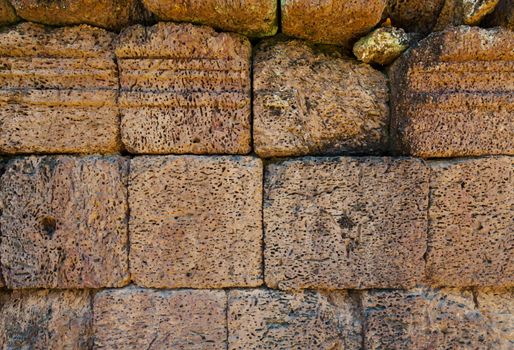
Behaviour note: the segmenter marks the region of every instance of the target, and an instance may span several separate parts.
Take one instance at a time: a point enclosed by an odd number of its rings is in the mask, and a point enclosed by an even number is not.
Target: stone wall
[[[514,6],[512,0],[280,0],[0,0],[0,339],[0,349],[363,349],[513,349],[514,343]]]

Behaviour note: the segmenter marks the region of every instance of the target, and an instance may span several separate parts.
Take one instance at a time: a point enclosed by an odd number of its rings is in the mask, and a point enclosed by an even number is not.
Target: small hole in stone
[[[55,218],[51,217],[45,217],[41,219],[41,223],[42,229],[45,234],[51,238],[52,238],[56,230],[56,222]]]
[[[351,218],[344,214],[338,219],[338,221],[339,225],[344,228],[349,229],[353,228],[355,225]]]

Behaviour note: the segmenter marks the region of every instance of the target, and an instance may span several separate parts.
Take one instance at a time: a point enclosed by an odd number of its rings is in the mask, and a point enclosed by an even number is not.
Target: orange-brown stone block
[[[251,46],[248,40],[236,34],[218,33],[207,27],[200,27],[189,24],[160,23],[152,27],[134,26],[122,32],[116,50],[120,71],[121,96],[119,100],[122,117],[121,126],[123,143],[131,153],[163,154],[168,153],[188,153],[203,154],[214,153],[242,154],[250,152],[250,66]]]
[[[370,31],[381,20],[383,12],[386,6],[387,0],[356,0],[352,1],[340,0],[326,0],[322,1],[300,0],[281,0],[281,7],[282,30],[285,34],[319,43],[340,45],[347,46],[351,45],[354,40]]]
[[[226,292],[221,290],[161,290],[143,289],[130,287],[122,289],[104,290],[96,294],[93,305],[94,315],[94,332],[95,336],[94,349],[169,349],[210,350],[225,349],[227,333],[226,328],[226,307],[227,299]]]
[[[385,75],[370,66],[342,56],[338,52],[320,51],[301,41],[281,41],[271,40],[260,45],[257,49],[254,60],[254,126],[253,130],[255,150],[262,157],[291,156],[315,154],[362,153],[377,153],[385,149],[389,115],[387,79]]]
[[[23,23],[0,33],[0,126],[0,153],[105,153],[118,151],[120,147],[118,117],[116,101],[118,83],[117,70],[112,49],[113,34],[97,28],[85,26],[52,29],[29,23]]]
[[[57,1],[41,0],[11,0],[12,3],[20,17],[28,21],[50,25],[61,26],[83,24],[87,24],[112,30],[119,30],[128,25],[147,20],[149,15],[145,10],[140,0],[61,0]]]
[[[259,159],[248,157],[235,157],[168,156],[164,157],[139,157],[132,160],[129,188],[130,222],[130,267],[133,281],[141,286],[163,288],[217,288],[239,286],[256,286],[262,283],[262,249],[261,245],[262,235],[261,213],[262,195],[262,164]]]
[[[514,348],[514,289],[490,288],[477,289],[476,296],[476,301],[481,314],[487,319],[487,323],[495,330],[499,337],[499,345],[496,349],[504,349],[506,350]]]
[[[238,32],[248,36],[255,37],[271,36],[275,34],[278,28],[277,19],[277,0],[237,0],[239,1],[228,0],[143,0],[145,6],[161,20],[198,23],[208,25],[212,27],[226,31]]]
[[[5,349],[69,349],[84,350],[91,349],[92,341],[91,325],[92,321],[91,299],[88,291],[64,291],[33,290],[29,291],[0,291],[0,348]]]
[[[392,130],[398,140],[397,148],[402,152],[422,157],[447,157],[501,154],[514,154],[514,55],[514,36],[512,31],[498,28],[488,30],[475,27],[459,27],[432,34],[421,42],[416,48],[410,50],[393,65],[390,76],[392,80]]]
[[[431,163],[429,225],[429,235],[427,257],[427,277],[434,286],[514,286],[514,263],[513,259],[514,233],[513,209],[514,205],[514,157],[492,157],[486,158],[445,162],[439,161]]]
[[[17,22],[18,18],[14,9],[8,0],[0,0],[0,26],[5,25],[13,24],[13,23]]]
[[[126,197],[127,161],[119,157],[105,158],[95,157],[44,156],[14,159],[10,161],[4,174],[0,179],[0,225],[2,233],[0,252],[2,272],[8,288],[94,288],[122,286],[128,282],[128,259],[127,204]]]
[[[373,158],[304,158],[269,164],[266,170],[264,207],[265,243],[265,282],[270,288],[289,289],[405,288],[414,286],[422,281],[424,274],[424,255],[426,248],[426,236],[428,196],[428,170],[422,161],[411,159]]]

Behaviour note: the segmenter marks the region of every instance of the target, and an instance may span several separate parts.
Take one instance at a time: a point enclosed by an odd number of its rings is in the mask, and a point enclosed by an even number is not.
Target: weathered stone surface
[[[96,294],[94,301],[94,319],[95,349],[145,349],[214,350],[226,348],[226,309],[227,297],[225,291],[203,290],[156,290],[135,288],[104,290]]]
[[[478,25],[485,16],[490,13],[493,12],[499,1],[500,0],[462,0],[463,8],[463,23],[470,25]]]
[[[375,30],[368,35],[360,39],[355,44],[353,48],[353,52],[358,59],[366,63],[377,63],[381,65],[387,65],[391,63],[405,51],[409,46],[409,38],[403,29],[391,27],[383,27]]]
[[[281,0],[282,30],[285,34],[319,43],[341,45],[351,47],[352,41],[371,30],[381,20],[383,12],[386,6],[387,0],[356,0],[352,1],[340,0],[326,0],[322,1],[300,0]]]
[[[14,9],[8,0],[0,0],[0,26],[12,24],[16,22],[17,22],[18,18]]]
[[[432,35],[420,42],[419,46],[410,50],[393,64],[390,76],[392,80],[392,132],[399,141],[397,147],[401,152],[423,157],[448,157],[493,154],[514,154],[514,124],[512,118],[514,111],[514,43],[512,31],[498,28],[488,30],[475,27],[457,27]]]
[[[5,171],[7,166],[7,159],[4,159],[0,157],[0,184],[1,182],[1,178]],[[5,282],[2,274],[1,267],[1,263],[0,266],[0,288],[5,287]],[[0,203],[4,202],[2,200],[3,192],[0,186]],[[0,214],[2,210],[2,207],[0,204]],[[1,256],[1,252],[0,251],[0,256]],[[1,260],[1,258],[0,257],[0,262]]]
[[[302,293],[292,294],[272,290],[256,289],[248,290],[230,290],[228,300],[228,332],[229,350],[243,349],[317,349],[321,350],[342,349],[361,349],[362,338],[360,317],[357,306],[357,301],[344,291],[336,292],[324,292],[306,291]]]
[[[226,33],[216,33],[213,29],[186,24],[160,23],[152,27],[134,26],[122,32],[116,51],[120,68],[121,91],[120,102],[122,118],[121,126],[123,142],[130,152],[158,154],[167,153],[193,153],[198,154],[215,153],[244,154],[250,152],[250,68],[251,46],[248,40],[236,34]]]
[[[514,222],[512,218],[514,203],[514,157],[495,157],[470,160],[446,162],[440,161],[431,163],[430,189],[429,232],[427,259],[427,276],[433,285],[442,286],[498,286],[505,285],[514,286],[514,262],[512,258],[514,246]]]
[[[89,291],[63,291],[33,290],[31,291],[22,291],[0,292],[0,348],[5,349],[69,349],[84,350],[91,349],[92,341],[91,325],[92,315]]]
[[[239,32],[248,36],[255,37],[271,36],[275,34],[278,28],[277,17],[277,0],[242,0],[238,1],[226,0],[204,0],[200,1],[194,0],[143,0],[145,6],[161,20],[167,20],[183,22],[190,22],[208,25],[212,27],[227,31]]]
[[[100,29],[86,26],[52,29],[29,23],[23,23],[0,33],[0,126],[0,153],[106,153],[118,151],[120,147],[118,117],[116,98],[118,85],[117,70],[112,49],[113,34]]]
[[[261,245],[262,235],[261,211],[262,197],[262,162],[257,158],[237,157],[167,156],[163,157],[139,157],[132,160],[129,188],[130,222],[130,267],[133,281],[141,286],[176,288],[182,287],[203,288],[218,288],[236,286],[256,286],[262,284],[262,249]]]
[[[342,56],[336,52],[320,52],[301,41],[278,41],[272,40],[259,46],[254,59],[254,139],[255,151],[262,157],[286,156],[314,154],[363,153],[377,153],[385,148],[388,118],[388,92],[386,76],[371,67]]]
[[[426,217],[428,201],[428,170],[422,161],[411,159],[371,158],[341,158],[307,158],[287,161],[269,165],[266,170],[264,210],[265,238],[265,279],[268,287],[284,289],[306,289],[310,288],[331,289],[362,288],[404,288],[414,286],[423,279],[424,260],[423,255],[426,249]]]
[[[436,23],[438,16],[445,5],[445,1],[463,1],[461,0],[388,0],[386,12],[391,19],[394,26],[403,28],[408,32],[414,32],[427,33],[431,31]]]
[[[514,31],[514,2],[511,0],[500,0],[493,13],[488,16],[484,19],[484,24],[491,26],[500,26],[508,28]]]
[[[3,275],[9,288],[95,288],[125,285],[128,281],[128,251],[126,184],[127,162],[121,157],[104,158],[95,157],[44,156],[14,159],[9,163],[5,173],[0,179],[0,225],[2,232],[0,255]]]
[[[514,348],[514,289],[495,289],[485,288],[483,289],[478,289],[476,299],[480,312],[487,318],[488,322],[491,326],[499,334],[499,345],[496,349],[502,349],[506,350]]]
[[[495,328],[474,305],[472,292],[452,289],[430,290],[416,289],[409,291],[366,291],[363,295],[363,312],[365,316],[366,329],[365,336],[365,349],[421,349],[425,350],[434,349],[506,349],[499,347],[502,341]]]
[[[134,23],[143,22],[149,19],[149,15],[145,10],[139,0],[61,0],[57,1],[39,0],[11,0],[12,3],[20,17],[28,21],[50,25],[64,26],[68,25],[87,24],[113,30],[119,30],[126,26]]]

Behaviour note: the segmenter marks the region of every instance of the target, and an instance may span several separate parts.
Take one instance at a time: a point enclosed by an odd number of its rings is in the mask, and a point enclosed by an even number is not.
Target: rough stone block
[[[197,154],[216,153],[242,154],[250,152],[250,66],[251,46],[248,40],[236,34],[218,33],[207,27],[200,27],[189,24],[160,23],[152,27],[134,26],[122,32],[116,50],[120,71],[121,94],[119,99],[122,117],[121,127],[123,143],[130,152],[155,154],[176,153],[193,153]]]
[[[230,290],[228,300],[228,350],[244,349],[312,349],[326,350],[337,349],[361,349],[362,340],[361,329],[361,322],[356,300],[345,291],[333,292],[324,292],[306,291],[302,293],[292,294],[272,290],[256,289],[248,290]]]
[[[277,19],[277,0],[241,0],[237,1],[229,0],[204,0],[200,1],[194,0],[143,0],[146,7],[160,19],[168,21],[190,22],[208,25],[215,28],[227,31],[239,32],[247,36],[256,37],[270,36],[275,34],[278,28]]]
[[[129,188],[130,222],[130,268],[134,282],[144,287],[171,288],[189,287],[196,288],[217,288],[239,286],[256,286],[262,284],[262,216],[261,212],[262,198],[262,164],[259,159],[248,157],[234,157],[169,156],[165,157],[139,157],[132,160]]]
[[[226,307],[227,299],[225,291],[203,290],[156,290],[135,288],[104,290],[96,294],[93,305],[94,319],[95,349],[162,349],[193,350],[214,350],[226,348]]]
[[[303,155],[313,154],[362,153],[375,153],[385,148],[389,114],[387,81],[385,75],[369,66],[342,56],[336,52],[321,52],[301,41],[281,41],[271,40],[259,46],[254,57],[254,142],[256,152],[263,157]]]
[[[514,111],[514,43],[512,31],[498,28],[488,30],[475,27],[459,27],[432,34],[396,61],[391,70],[392,102],[392,123],[391,130],[399,141],[397,147],[401,152],[427,158],[439,157],[473,156],[491,154],[514,154],[514,124],[512,118]]]
[[[322,1],[300,0],[281,0],[281,7],[282,30],[285,34],[319,43],[341,45],[350,47],[354,40],[373,29],[377,23],[382,19],[382,14],[386,6],[387,0],[356,0],[352,1],[340,0],[326,0]]]
[[[91,299],[88,291],[63,291],[34,290],[30,291],[0,291],[0,348],[5,349],[69,349],[84,350],[91,349],[92,341],[91,325],[92,321]]]
[[[140,0],[61,0],[57,1],[39,0],[11,0],[19,16],[28,21],[50,25],[63,26],[69,25],[86,24],[112,30],[119,30],[128,25],[148,20],[150,16],[145,10]]]
[[[476,299],[481,314],[485,316],[488,321],[486,322],[496,331],[499,336],[499,345],[496,349],[508,350],[514,348],[514,289],[498,289],[484,288],[482,289],[478,289]]]
[[[120,147],[118,114],[116,103],[118,83],[117,70],[112,49],[113,34],[97,28],[85,26],[52,29],[29,23],[23,23],[0,33],[0,125],[0,153],[106,153],[118,151]]]
[[[512,259],[514,246],[514,223],[513,219],[514,197],[514,157],[493,157],[458,161],[437,161],[431,163],[429,224],[427,260],[427,277],[434,286],[514,286],[514,263]]]
[[[0,0],[0,26],[12,24],[16,22],[17,22],[18,18],[14,9],[8,0]]]
[[[459,2],[462,0],[388,0],[385,13],[389,16],[396,27],[400,27],[409,32],[429,33],[434,27],[442,10],[445,6],[445,3],[454,2]]]
[[[429,290],[421,289],[406,291],[368,291],[364,292],[362,301],[366,327],[364,348],[372,350],[377,349],[473,349],[481,350],[494,349],[508,349],[500,347],[502,340],[497,331],[484,315],[476,308],[471,291],[461,291],[453,289]]]
[[[306,289],[405,288],[414,286],[424,279],[424,255],[426,248],[426,236],[428,196],[428,170],[422,161],[410,159],[372,158],[341,158],[308,158],[292,160],[272,164],[267,167],[265,177],[264,219],[265,231],[265,280],[269,287],[283,289]]]
[[[105,158],[95,157],[46,156],[12,159],[0,181],[0,225],[2,232],[0,255],[3,275],[9,288],[83,288],[117,287],[128,283],[128,248],[126,183],[127,179],[127,161],[119,157]]]

